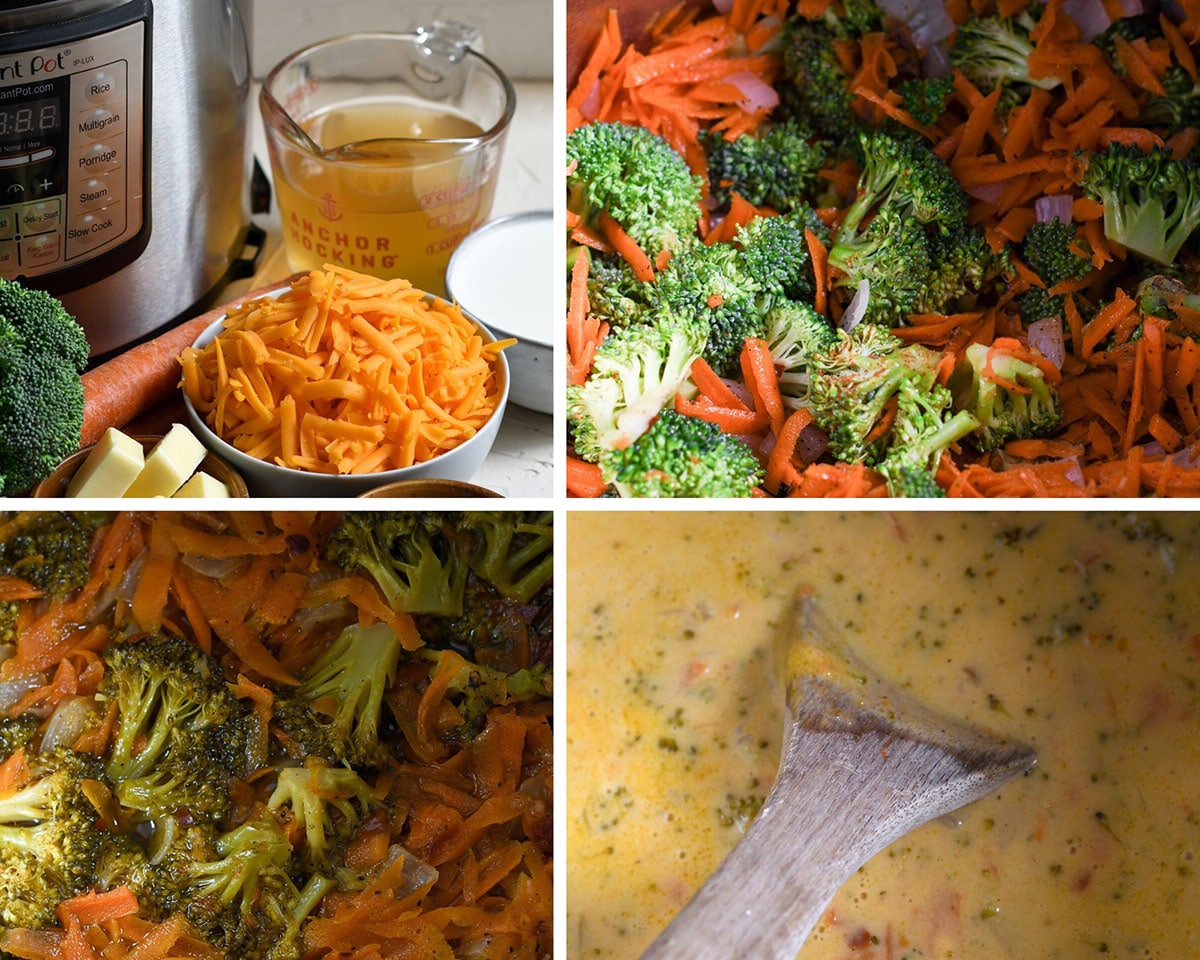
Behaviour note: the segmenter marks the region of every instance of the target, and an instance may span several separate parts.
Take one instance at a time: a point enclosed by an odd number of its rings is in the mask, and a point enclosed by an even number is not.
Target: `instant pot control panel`
[[[69,277],[68,289],[80,286],[129,262],[144,248],[149,232],[147,146],[149,111],[149,63],[150,3],[146,0],[87,17],[0,37],[0,277],[11,279]]]

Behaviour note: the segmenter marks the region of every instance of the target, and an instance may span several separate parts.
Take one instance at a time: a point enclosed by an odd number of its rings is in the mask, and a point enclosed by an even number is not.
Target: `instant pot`
[[[262,235],[250,221],[253,166],[247,124],[250,65],[245,25],[249,0],[11,0],[0,11],[0,276],[45,289],[63,300],[86,330],[94,358],[144,338],[214,303],[227,281],[252,273]]]

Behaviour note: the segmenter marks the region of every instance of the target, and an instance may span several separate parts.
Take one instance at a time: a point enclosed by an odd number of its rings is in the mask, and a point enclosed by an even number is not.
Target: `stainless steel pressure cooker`
[[[249,271],[244,251],[255,243],[250,220],[251,159],[247,127],[250,70],[246,34],[236,0],[8,0],[0,11],[0,276],[43,288],[62,298],[85,328],[94,356],[110,353],[211,304],[231,275]]]

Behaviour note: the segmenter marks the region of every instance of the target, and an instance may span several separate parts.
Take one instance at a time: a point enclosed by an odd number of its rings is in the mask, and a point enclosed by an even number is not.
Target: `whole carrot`
[[[80,441],[81,448],[96,443],[109,427],[120,428],[168,398],[176,391],[180,378],[179,354],[194,342],[205,329],[235,305],[249,299],[262,296],[286,282],[286,280],[251,292],[231,303],[217,307],[132,348],[85,372],[82,377],[84,392],[84,421]]]

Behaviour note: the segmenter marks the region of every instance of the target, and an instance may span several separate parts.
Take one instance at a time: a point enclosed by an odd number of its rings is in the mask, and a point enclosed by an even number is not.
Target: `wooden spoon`
[[[865,861],[910,830],[984,796],[1036,762],[1032,749],[994,738],[962,722],[936,714],[873,676],[833,639],[835,634],[823,621],[812,591],[798,591],[790,630],[782,637],[780,673],[786,684],[787,707],[783,754],[777,778],[759,814],[735,849],[643,955],[641,960],[729,960],[793,960],[834,894]]]

